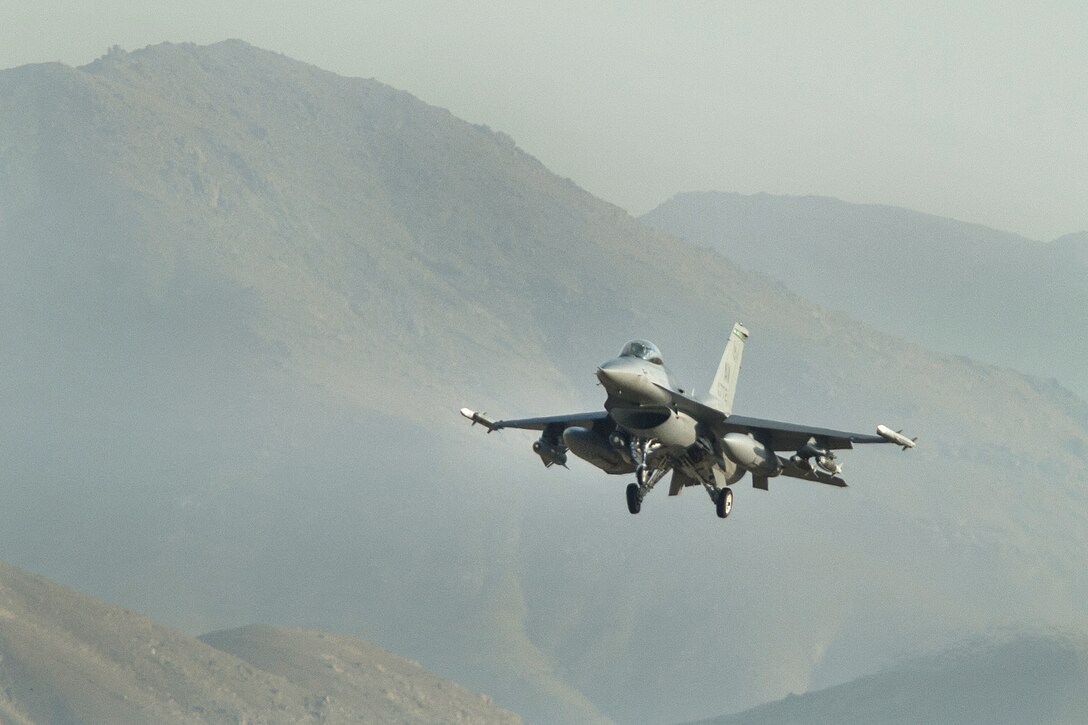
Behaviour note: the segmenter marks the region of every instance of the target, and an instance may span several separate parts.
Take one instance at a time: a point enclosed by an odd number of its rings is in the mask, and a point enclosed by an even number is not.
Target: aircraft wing
[[[596,422],[608,418],[608,412],[604,410],[566,415],[493,421],[484,414],[464,408],[459,412],[474,423],[478,423],[486,427],[489,432],[500,430],[506,428],[513,428],[542,431],[551,426],[561,430],[571,426],[582,425],[591,425]]]
[[[899,445],[905,445],[902,441],[893,439],[880,434],[876,435],[847,432],[769,420],[733,415],[715,424],[715,431],[720,435],[733,432],[749,434],[777,451],[798,450],[807,444],[810,439],[815,439],[820,447],[830,449],[851,449],[854,444],[883,443],[895,443]]]
[[[659,384],[654,386],[669,397],[669,406],[675,410],[686,413],[705,425],[714,425],[726,418],[725,412],[719,409],[672,390]]]
[[[850,449],[855,444],[880,443],[892,443],[907,448],[914,447],[914,441],[882,425],[877,427],[877,435],[848,432],[735,415],[727,415],[722,410],[657,384],[658,389],[669,396],[672,409],[689,414],[702,424],[712,426],[719,436],[732,432],[751,434],[777,451],[796,450],[804,446],[813,438],[817,439],[821,447],[829,449]]]

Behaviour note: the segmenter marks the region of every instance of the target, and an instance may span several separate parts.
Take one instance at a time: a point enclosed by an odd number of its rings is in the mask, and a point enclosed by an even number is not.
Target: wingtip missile
[[[473,425],[478,423],[484,426],[490,432],[495,429],[495,422],[487,417],[486,414],[478,413],[467,408],[460,409],[460,414],[471,421]]]
[[[903,450],[910,448],[915,448],[917,437],[911,439],[903,436],[901,431],[894,431],[883,425],[877,425],[876,433],[889,442],[902,446]]]

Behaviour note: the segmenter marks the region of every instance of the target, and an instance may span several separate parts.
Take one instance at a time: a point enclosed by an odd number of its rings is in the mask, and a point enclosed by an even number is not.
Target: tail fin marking
[[[744,325],[738,322],[734,326],[709,391],[710,395],[719,408],[727,415],[731,414],[741,363],[744,345],[748,337],[748,330]]]

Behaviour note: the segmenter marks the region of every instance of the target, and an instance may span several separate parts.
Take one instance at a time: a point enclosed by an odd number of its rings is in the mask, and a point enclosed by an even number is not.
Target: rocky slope
[[[492,705],[488,698],[468,692],[370,644],[355,639],[310,632],[261,627],[208,635],[203,642],[131,611],[111,606],[0,562],[0,719],[14,724],[107,722],[112,723],[411,723],[417,725],[464,723],[516,725],[519,718]]]

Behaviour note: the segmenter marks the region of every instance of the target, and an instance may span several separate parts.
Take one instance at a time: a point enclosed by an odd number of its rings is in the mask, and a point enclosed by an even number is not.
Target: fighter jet
[[[839,487],[847,487],[834,451],[852,448],[854,444],[891,443],[906,449],[915,447],[915,441],[880,424],[874,436],[733,415],[732,409],[744,346],[749,334],[744,325],[736,322],[707,395],[695,396],[683,392],[663,362],[659,348],[645,340],[632,340],[625,345],[617,358],[601,363],[595,374],[607,393],[603,411],[544,417],[496,421],[464,407],[460,414],[491,432],[513,427],[542,432],[532,447],[546,467],[566,465],[568,451],[612,475],[636,475],[625,491],[629,513],[638,514],[645,496],[671,472],[669,495],[674,497],[687,487],[700,486],[707,490],[719,518],[729,517],[733,502],[732,486],[750,472],[754,488],[767,491],[771,477],[787,476]]]

